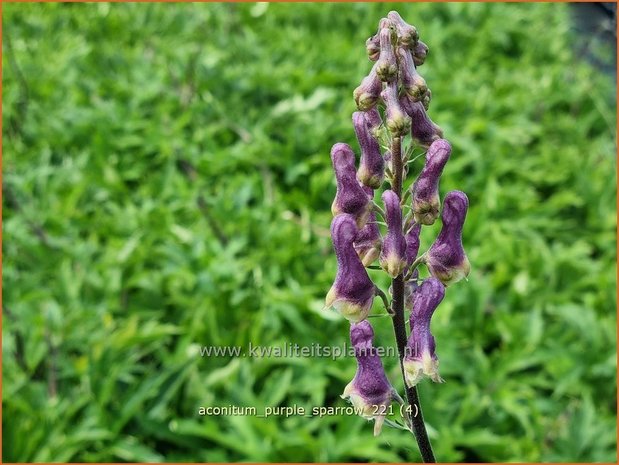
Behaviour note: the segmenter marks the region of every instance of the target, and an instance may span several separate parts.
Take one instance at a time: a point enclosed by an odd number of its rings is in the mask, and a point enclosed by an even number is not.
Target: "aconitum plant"
[[[367,56],[375,64],[353,93],[358,110],[352,116],[352,124],[360,148],[358,160],[353,148],[344,143],[336,143],[330,151],[338,191],[332,205],[331,235],[338,265],[335,280],[326,297],[326,307],[334,309],[350,321],[350,337],[357,361],[357,374],[345,388],[342,397],[349,400],[366,419],[374,421],[374,434],[378,436],[384,424],[413,431],[423,459],[427,462],[435,461],[425,427],[416,387],[425,377],[435,382],[444,382],[439,373],[435,339],[431,332],[431,318],[444,297],[447,287],[469,275],[470,265],[462,245],[462,231],[468,207],[468,197],[461,191],[451,191],[444,196],[441,209],[440,178],[452,154],[452,148],[440,129],[427,114],[432,92],[416,69],[427,59],[428,47],[419,38],[417,29],[403,20],[397,12],[393,11],[380,21],[377,33],[366,41]],[[375,316],[370,314],[375,297],[380,297],[392,321],[406,396],[404,401],[387,377],[380,357],[374,345],[374,331],[368,319]],[[434,224],[440,217],[441,231],[427,251],[419,255],[421,227]],[[368,270],[383,270],[392,279],[388,294],[375,285]],[[394,401],[402,406],[403,424],[386,418]],[[416,162],[424,154],[425,162],[414,181],[406,181]],[[409,317],[409,331],[406,326],[407,313]],[[376,191],[386,186],[380,196]]]

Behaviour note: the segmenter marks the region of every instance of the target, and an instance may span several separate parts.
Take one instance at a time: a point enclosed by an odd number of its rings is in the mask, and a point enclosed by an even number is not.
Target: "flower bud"
[[[430,331],[430,324],[433,313],[444,297],[445,289],[439,280],[432,278],[427,278],[416,291],[410,321],[411,333],[408,340],[403,364],[406,384],[410,387],[415,386],[425,375],[435,382],[443,382],[438,372],[438,359],[435,353],[435,340]]]
[[[416,294],[419,288],[418,281],[418,270],[416,269],[413,273],[413,279],[409,280],[404,283],[404,308],[408,311],[412,311],[415,299]]]
[[[376,107],[374,107],[365,112],[364,111],[364,116],[369,129],[372,136],[378,141],[380,134],[380,130],[382,123],[382,119],[380,113]]]
[[[355,351],[355,355],[357,362],[357,370],[353,379],[345,388],[341,397],[350,401],[356,410],[360,411],[363,418],[375,420],[374,431],[375,436],[379,435],[391,402],[400,397],[387,379],[379,354],[373,345],[374,332],[369,322],[367,320],[351,325],[350,330],[350,339]]]
[[[422,101],[428,89],[425,79],[416,71],[410,51],[406,48],[402,47],[398,47],[397,52],[399,60],[400,72],[401,80],[403,88],[407,95],[415,102]]]
[[[355,161],[355,155],[351,148],[347,144],[341,143],[336,143],[332,148],[331,153],[331,157],[336,177],[337,189],[335,198],[332,204],[332,212],[334,216],[344,213],[348,213],[354,216],[358,227],[363,227],[367,220],[372,207],[371,203],[367,195],[359,184],[356,178]]]
[[[421,224],[415,222],[412,227],[405,235],[406,247],[406,268],[410,267],[417,257],[420,245]],[[414,269],[409,280],[405,282],[405,291],[404,298],[405,308],[412,311],[415,294],[418,287],[417,282],[419,274],[419,269]]]
[[[421,101],[422,104],[426,112],[428,111],[432,96],[432,93],[430,89],[427,89],[427,90]]]
[[[442,214],[442,229],[430,249],[426,252],[424,261],[432,275],[437,278],[446,286],[455,283],[468,276],[470,269],[470,264],[462,244],[462,231],[468,208],[468,198],[462,191],[451,191],[445,196]]]
[[[367,224],[359,231],[353,245],[364,266],[368,266],[378,258],[382,247],[382,242],[379,228],[376,219],[375,213],[372,211],[369,216]],[[371,188],[364,187],[363,190],[367,193],[369,198],[373,200],[374,192]]]
[[[415,223],[410,230],[406,233],[405,237],[406,247],[406,256],[407,266],[411,265],[417,257],[420,245],[420,240],[421,224]]]
[[[376,71],[378,63],[378,61],[372,68],[368,76],[367,76],[362,80],[360,85],[354,90],[353,94],[357,107],[361,111],[366,111],[374,107],[379,100],[382,88],[382,83],[378,76]]]
[[[387,190],[383,193],[382,198],[385,208],[387,227],[387,233],[384,238],[382,250],[380,256],[380,266],[393,278],[397,277],[406,268],[406,242],[402,230],[402,213],[400,204],[400,200],[396,193],[391,190]]]
[[[368,56],[371,61],[377,61],[379,57],[380,51],[380,44],[378,34],[374,35],[366,40],[366,49]]]
[[[354,243],[354,247],[364,266],[369,266],[379,257],[382,245],[381,235],[376,220],[375,214],[372,212],[369,217],[367,224],[360,230]]]
[[[358,230],[353,217],[348,214],[340,214],[335,217],[331,224],[331,234],[338,265],[338,269],[335,280],[325,299],[325,308],[333,307],[343,316],[350,321],[357,322],[365,319],[370,311],[375,294],[375,287],[368,275],[353,246],[353,242],[357,236]]]
[[[363,112],[355,112],[352,119],[354,128],[361,150],[361,156],[359,168],[357,172],[357,178],[362,184],[376,190],[381,186],[384,176],[384,160],[382,156],[378,142],[371,134]]]
[[[418,33],[415,27],[405,22],[401,17],[396,11],[390,11],[388,14],[388,18],[395,25],[398,37],[399,43],[407,47],[412,48],[417,44],[419,37]]]
[[[415,66],[420,66],[424,64],[427,54],[429,50],[427,45],[423,41],[418,41],[416,45],[413,47],[412,51],[413,59]]]
[[[433,224],[438,217],[440,208],[439,185],[439,181],[445,165],[450,157],[451,147],[449,143],[443,139],[439,139],[432,143],[427,152],[425,164],[420,174],[412,186],[412,206],[415,222],[427,225]]]
[[[381,80],[385,82],[392,82],[396,80],[398,71],[396,58],[391,41],[391,30],[388,28],[384,28],[379,31],[380,53],[378,61],[376,63],[376,73]]]
[[[382,91],[381,95],[386,105],[386,125],[388,129],[394,137],[400,137],[405,135],[411,128],[411,119],[404,111],[400,104],[398,97],[398,93],[397,82],[392,82],[387,84],[386,88]]]
[[[413,102],[408,95],[403,95],[400,99],[401,108],[411,117],[411,135],[416,143],[426,148],[430,146],[433,141],[442,138],[443,134],[442,129],[432,121],[427,114],[422,103],[420,102]]]

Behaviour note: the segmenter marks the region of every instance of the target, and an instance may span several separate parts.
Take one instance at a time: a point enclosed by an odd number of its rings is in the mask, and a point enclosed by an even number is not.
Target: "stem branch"
[[[389,302],[387,297],[385,293],[377,286],[375,286],[375,289],[376,295],[380,297],[383,302],[384,305],[386,310],[389,314],[392,314],[392,310],[390,306],[389,307]]]

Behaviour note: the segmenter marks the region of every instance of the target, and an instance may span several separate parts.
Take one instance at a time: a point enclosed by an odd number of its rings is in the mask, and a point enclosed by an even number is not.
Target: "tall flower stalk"
[[[462,245],[462,232],[469,201],[463,192],[453,191],[446,194],[441,205],[439,180],[453,151],[441,130],[427,115],[431,94],[426,82],[416,69],[425,62],[429,47],[419,39],[418,29],[403,20],[397,12],[392,11],[379,22],[378,32],[366,41],[367,56],[375,64],[353,93],[358,110],[351,118],[360,149],[359,162],[352,147],[342,143],[333,145],[331,156],[337,182],[337,193],[332,206],[333,218],[331,232],[338,263],[338,272],[326,299],[326,307],[334,309],[351,322],[350,336],[357,360],[357,374],[344,390],[343,396],[358,407],[364,418],[375,421],[374,434],[378,436],[383,425],[399,426],[386,418],[392,402],[402,403],[404,424],[415,436],[424,462],[436,462],[426,430],[416,385],[425,378],[443,383],[439,373],[435,339],[430,330],[432,316],[444,297],[446,287],[466,277],[471,269]],[[405,402],[388,380],[374,343],[374,332],[368,320],[375,297],[380,297],[392,322],[406,396]],[[427,251],[419,255],[422,226],[433,224],[441,217],[442,230]],[[387,294],[373,283],[368,271],[381,269],[391,277],[391,286]],[[425,163],[414,181],[405,188],[414,160],[425,153]],[[380,196],[381,204],[374,200],[383,185],[384,190]],[[425,266],[428,272],[420,274],[420,266]],[[382,235],[380,227],[383,223],[386,227]],[[406,327],[407,312],[410,330]]]

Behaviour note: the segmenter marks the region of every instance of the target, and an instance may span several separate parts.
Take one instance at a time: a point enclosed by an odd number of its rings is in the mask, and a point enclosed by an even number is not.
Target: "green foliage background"
[[[411,435],[388,427],[375,439],[370,425],[358,417],[198,417],[198,406],[345,406],[339,395],[356,371],[353,358],[200,358],[201,345],[345,344],[349,324],[321,307],[336,268],[328,233],[334,184],[328,152],[336,140],[356,145],[351,125],[352,91],[370,68],[363,43],[390,8],[417,26],[431,53],[421,70],[434,94],[430,114],[455,148],[441,183],[442,193],[458,188],[468,193],[471,206],[465,229],[465,245],[474,268],[469,280],[450,288],[432,323],[445,384],[421,383],[420,393],[436,454],[440,461],[616,461],[616,159],[614,83],[572,52],[575,40],[566,4],[3,4],[3,461],[419,461]],[[392,331],[386,318],[374,319],[379,344],[391,344]],[[395,357],[383,360],[395,387],[402,388]],[[423,232],[426,247],[440,224]],[[218,239],[213,222],[226,240]]]

